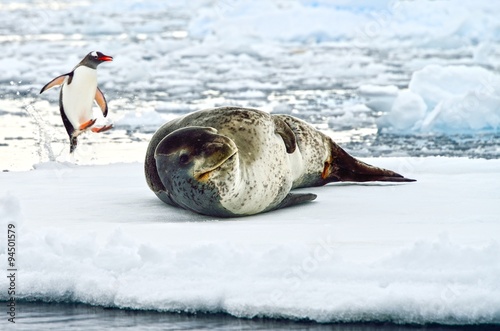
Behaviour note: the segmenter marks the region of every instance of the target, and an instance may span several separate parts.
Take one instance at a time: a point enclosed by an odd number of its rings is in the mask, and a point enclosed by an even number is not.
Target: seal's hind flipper
[[[341,181],[363,182],[374,181],[397,182],[413,182],[417,180],[407,178],[393,171],[373,166],[363,162],[351,156],[339,146],[331,140],[331,158],[324,163],[324,168],[321,175],[322,179],[328,182]]]
[[[317,195],[316,194],[308,193],[289,193],[283,200],[283,201],[271,210],[274,210],[287,207],[298,204],[311,201],[316,199]]]

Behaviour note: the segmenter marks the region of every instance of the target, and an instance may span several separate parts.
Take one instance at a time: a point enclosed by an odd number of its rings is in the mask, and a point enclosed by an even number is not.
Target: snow
[[[422,69],[414,72],[409,83],[408,89],[394,90],[394,86],[363,86],[358,89],[358,94],[368,100],[367,106],[385,114],[378,123],[379,129],[385,132],[400,133],[421,133],[436,132],[450,134],[480,132],[500,132],[500,75],[481,67],[469,66],[452,66],[428,65]]]
[[[33,171],[0,173],[0,222],[3,229],[10,223],[15,223],[18,235],[19,299],[57,301],[73,301],[106,306],[164,311],[225,312],[238,317],[262,316],[312,320],[320,322],[387,321],[402,323],[433,323],[456,324],[500,323],[500,237],[499,200],[500,160],[474,160],[463,158],[371,158],[364,161],[395,170],[419,181],[409,184],[339,184],[301,190],[318,194],[316,202],[244,218],[217,220],[165,205],[146,187],[141,163],[80,166],[69,163],[41,163]],[[0,262],[6,265],[6,249],[3,244],[0,248]],[[6,277],[1,277],[0,288],[6,287]],[[6,291],[0,291],[0,300],[6,299]]]

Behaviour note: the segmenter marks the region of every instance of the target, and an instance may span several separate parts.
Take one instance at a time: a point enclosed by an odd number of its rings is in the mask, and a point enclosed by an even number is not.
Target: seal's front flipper
[[[374,181],[397,182],[413,182],[417,180],[407,178],[393,171],[373,166],[356,159],[350,155],[339,146],[332,141],[331,144],[331,157],[324,164],[324,168],[321,175],[322,179],[328,182],[342,181],[363,182]]]
[[[177,207],[181,207],[171,199],[170,195],[165,191],[161,190],[161,191],[154,192],[160,200],[167,204]]]
[[[308,193],[289,193],[283,200],[283,201],[271,210],[276,210],[282,208],[283,208],[302,203],[311,201],[316,199],[317,195],[316,194]]]
[[[292,154],[295,151],[296,147],[296,137],[294,133],[290,127],[286,122],[281,119],[277,117],[273,117],[274,122],[275,126],[275,133],[281,136],[285,144],[286,150],[288,154]]]

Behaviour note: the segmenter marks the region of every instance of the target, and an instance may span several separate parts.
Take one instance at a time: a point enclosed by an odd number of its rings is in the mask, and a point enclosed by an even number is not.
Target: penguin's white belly
[[[97,87],[97,77],[96,70],[83,66],[81,66],[75,69],[70,85],[66,81],[62,88],[62,101],[65,113],[75,130],[78,130],[80,125],[92,119],[93,115],[93,111],[92,109]]]

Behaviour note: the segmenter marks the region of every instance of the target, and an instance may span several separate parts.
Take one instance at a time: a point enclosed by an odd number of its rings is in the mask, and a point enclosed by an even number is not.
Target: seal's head
[[[219,134],[215,128],[193,126],[176,130],[166,136],[157,146],[154,155],[158,174],[166,190],[172,193],[177,204],[200,213],[206,213],[206,209],[217,209],[224,208],[220,205],[221,195],[227,193],[237,177],[235,173],[238,167],[237,146],[229,137]]]

